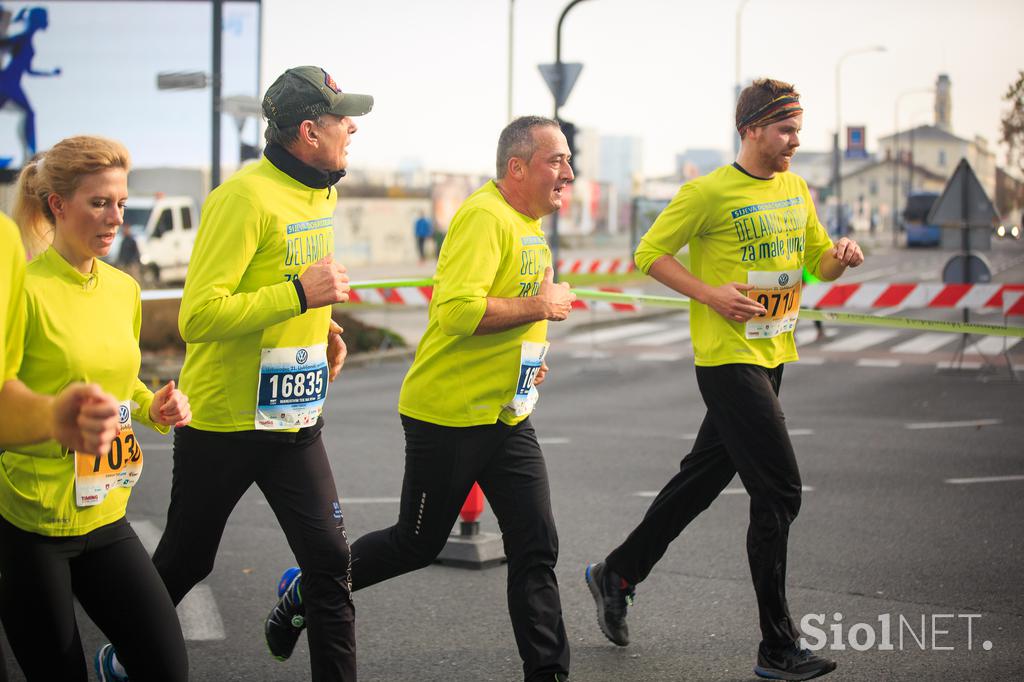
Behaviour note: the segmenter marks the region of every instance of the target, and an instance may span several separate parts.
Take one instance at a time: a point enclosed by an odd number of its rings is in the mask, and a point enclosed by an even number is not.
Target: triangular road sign
[[[557,108],[566,104],[567,99],[577,80],[583,67],[583,63],[557,63],[553,64],[539,64],[538,67],[543,77],[556,101]]]
[[[962,158],[939,198],[933,206],[926,220],[928,224],[955,227],[965,226],[976,227],[989,227],[999,221],[999,215],[967,160]]]

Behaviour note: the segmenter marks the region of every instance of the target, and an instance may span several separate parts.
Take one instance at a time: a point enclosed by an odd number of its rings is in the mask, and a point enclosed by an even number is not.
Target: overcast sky
[[[249,2],[227,4],[225,94],[256,94],[288,66],[308,63],[325,66],[344,90],[375,95],[375,111],[362,119],[349,156],[353,166],[367,168],[419,166],[431,169],[490,172],[498,132],[507,121],[509,0],[263,0],[262,74],[256,74],[257,13]],[[841,69],[843,124],[866,124],[869,149],[893,129],[897,94],[932,87],[939,73],[948,73],[952,82],[954,132],[963,137],[984,136],[995,146],[1006,88],[1024,66],[1024,1],[1008,0],[748,0],[742,15],[742,77],[772,76],[795,83],[803,96],[805,149],[828,149],[836,118],[836,61],[848,51],[882,44],[887,52],[849,56]],[[156,71],[210,68],[209,7],[206,3],[72,2],[29,3],[49,9],[50,27],[34,36],[36,70],[63,69],[57,78],[24,76],[20,82],[36,109],[41,148],[71,133],[95,132],[125,139],[140,165],[203,165],[209,157],[209,91],[157,92]],[[566,119],[604,133],[642,137],[645,171],[652,175],[672,172],[675,154],[689,148],[731,148],[737,0],[586,0],[571,10],[563,30],[562,61],[584,63],[582,74],[562,113]],[[515,0],[513,114],[553,114],[553,102],[536,65],[554,61],[555,25],[566,0]],[[902,98],[899,123],[902,128],[932,121],[932,97],[918,94]],[[0,156],[21,156],[11,151],[20,113],[9,105],[0,114]],[[233,150],[238,136],[225,118],[225,150]],[[28,3],[0,2],[14,11]]]
[[[507,119],[508,0],[337,0],[265,0],[264,83],[291,64],[308,62],[326,65],[343,89],[374,94],[376,109],[364,120],[350,152],[353,164],[394,165],[407,157],[420,159],[428,168],[489,169],[498,132]],[[844,61],[841,75],[843,124],[866,124],[871,149],[879,135],[892,133],[896,94],[932,86],[941,71],[952,79],[954,131],[964,137],[982,134],[995,143],[1004,91],[1024,64],[1024,1],[1003,0],[750,0],[742,13],[742,77],[770,76],[795,83],[803,96],[805,149],[827,149],[835,126],[835,73],[837,61],[845,51],[882,44],[886,53],[851,56]],[[646,171],[653,175],[672,171],[675,153],[690,147],[731,148],[737,0],[586,0],[573,8],[563,26],[562,61],[582,62],[585,67],[562,113],[564,118],[605,133],[642,136]],[[536,65],[554,61],[556,23],[568,0],[515,0],[513,114],[553,114],[553,102]],[[900,126],[932,121],[930,95],[909,95],[901,101]]]

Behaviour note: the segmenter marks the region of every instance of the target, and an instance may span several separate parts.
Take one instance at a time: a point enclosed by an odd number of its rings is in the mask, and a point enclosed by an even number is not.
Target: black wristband
[[[308,306],[307,301],[303,286],[297,277],[291,280],[291,281],[295,288],[300,305],[300,314],[307,312]]]

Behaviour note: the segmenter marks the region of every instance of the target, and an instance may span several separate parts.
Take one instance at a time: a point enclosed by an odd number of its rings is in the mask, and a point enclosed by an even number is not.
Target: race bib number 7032
[[[130,401],[121,402],[119,409],[120,428],[117,436],[106,453],[98,454],[75,452],[75,478],[76,504],[80,507],[94,506],[101,503],[112,489],[119,487],[129,488],[134,486],[141,474],[143,463],[143,454],[132,427]]]

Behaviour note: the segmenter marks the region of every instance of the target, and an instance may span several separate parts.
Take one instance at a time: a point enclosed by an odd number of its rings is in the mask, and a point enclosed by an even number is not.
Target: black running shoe
[[[278,586],[279,600],[265,620],[265,634],[267,645],[272,655],[280,661],[287,660],[293,652],[300,634],[305,627],[304,613],[305,611],[301,596],[300,585],[301,572],[296,566],[284,571]]]
[[[623,588],[621,578],[613,572],[607,569],[604,562],[588,565],[585,572],[586,581],[597,606],[597,618],[600,629],[610,641],[619,646],[625,646],[630,642],[626,615],[627,606],[633,605],[634,593],[633,585]]]
[[[754,673],[762,678],[782,680],[807,680],[827,674],[835,670],[837,666],[836,662],[816,655],[809,650],[800,648],[797,644],[779,648],[770,648],[761,643],[758,651],[757,664],[754,669]]]

